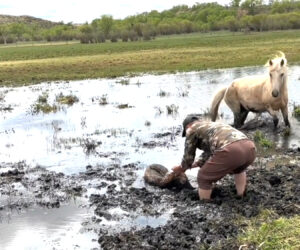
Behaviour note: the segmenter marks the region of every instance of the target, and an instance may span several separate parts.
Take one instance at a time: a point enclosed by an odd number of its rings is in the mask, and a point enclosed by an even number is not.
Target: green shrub
[[[132,30],[131,31],[130,30],[128,34],[130,41],[137,41],[138,39],[138,35],[136,31]]]
[[[129,38],[129,32],[125,30],[125,32],[124,30],[121,34],[121,38],[123,42],[128,42]]]
[[[118,42],[118,40],[120,36],[121,35],[117,32],[112,32],[110,35],[110,41],[113,42]]]

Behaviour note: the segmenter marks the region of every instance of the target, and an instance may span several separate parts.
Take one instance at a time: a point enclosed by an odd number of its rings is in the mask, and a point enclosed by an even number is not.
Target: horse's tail
[[[224,88],[217,92],[217,94],[215,95],[211,105],[210,113],[211,115],[211,120],[214,121],[216,120],[218,113],[219,106],[222,100],[223,99],[227,89],[227,87]]]

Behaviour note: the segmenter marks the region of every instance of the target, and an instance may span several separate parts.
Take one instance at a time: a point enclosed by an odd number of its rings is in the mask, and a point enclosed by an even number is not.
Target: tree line
[[[90,23],[79,25],[67,24],[61,23],[52,27],[46,28],[38,24],[13,23],[0,25],[0,43],[12,43],[22,41],[60,41],[79,40],[83,43],[100,43],[109,40],[112,42],[123,41],[152,40],[158,35],[166,35],[199,32],[205,32],[222,30],[250,32],[251,31],[262,31],[292,29],[300,29],[300,1],[286,0],[269,0],[267,4],[262,0],[232,0],[229,6],[223,6],[216,3],[198,3],[189,8],[187,5],[180,5],[161,12],[155,11],[147,12],[125,18],[121,20],[108,15],[104,15]]]

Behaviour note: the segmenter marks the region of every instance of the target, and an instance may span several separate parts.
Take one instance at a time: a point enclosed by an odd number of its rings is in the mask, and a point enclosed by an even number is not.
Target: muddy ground
[[[165,165],[169,169],[180,162],[184,143],[180,124],[188,113],[205,113],[208,109],[213,93],[236,78],[250,74],[260,74],[265,70],[255,67],[154,76],[148,75],[127,79],[125,84],[119,84],[120,79],[90,80],[66,83],[46,83],[34,86],[0,90],[0,110],[2,117],[0,126],[0,213],[0,249],[20,249],[28,237],[35,237],[38,242],[28,242],[28,249],[199,249],[238,249],[237,236],[246,229],[245,219],[253,218],[264,209],[273,210],[279,216],[289,217],[299,213],[300,170],[300,123],[290,115],[291,131],[286,130],[282,122],[277,130],[273,130],[273,122],[268,114],[244,130],[253,140],[258,128],[261,132],[258,137],[267,136],[263,146],[259,146],[257,160],[248,170],[249,182],[247,196],[240,200],[236,195],[233,180],[230,175],[216,184],[212,203],[204,203],[198,200],[196,176],[198,170],[186,171],[194,190],[161,189],[145,184],[143,174],[147,166],[154,163]],[[299,104],[299,65],[290,68],[289,82],[290,113],[294,104]],[[219,110],[223,121],[230,124],[233,120],[232,113],[224,104]],[[79,98],[72,105],[57,103],[61,95]],[[60,107],[48,113],[37,112],[46,98],[46,108]]]
[[[92,230],[97,233],[99,246],[103,249],[191,249],[238,249],[239,245],[236,240],[237,235],[245,229],[246,224],[238,225],[239,218],[250,218],[256,216],[263,209],[271,209],[281,216],[289,217],[299,213],[300,171],[299,167],[300,157],[300,148],[296,147],[287,149],[276,147],[270,155],[267,150],[259,155],[253,165],[248,169],[249,183],[246,197],[240,199],[236,196],[233,179],[229,176],[218,182],[213,192],[213,202],[205,203],[198,199],[195,176],[188,176],[195,190],[160,189],[143,183],[141,172],[145,169],[137,162],[121,166],[117,164],[106,167],[100,165],[86,166],[86,170],[76,175],[67,175],[50,171],[40,167],[31,168],[23,162],[16,164],[0,164],[0,190],[1,196],[0,219],[5,219],[10,213],[34,206],[41,206],[51,209],[67,203],[72,199],[86,198],[86,206],[93,208],[95,214],[81,224],[87,230]],[[171,133],[153,135],[156,140],[149,145],[145,142],[143,147],[161,147],[169,142]],[[262,131],[266,131],[268,127],[262,126]],[[248,131],[249,137],[253,136],[253,132]],[[180,136],[180,128],[176,136]],[[91,189],[95,191],[86,192]]]

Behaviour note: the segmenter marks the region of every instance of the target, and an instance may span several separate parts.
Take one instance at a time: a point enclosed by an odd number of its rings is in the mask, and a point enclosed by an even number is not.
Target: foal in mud
[[[246,189],[246,168],[255,161],[256,153],[256,149],[254,144],[246,135],[230,126],[223,123],[201,120],[200,116],[191,114],[187,116],[183,122],[183,132],[182,137],[186,136],[184,155],[182,160],[181,165],[174,167],[173,170],[177,175],[184,173],[187,169],[195,167],[200,167],[197,178],[199,187],[198,191],[200,199],[209,200],[211,197],[213,183],[219,180],[228,174],[234,174],[236,188],[238,196],[243,196]],[[197,148],[198,148],[204,151],[201,158],[195,161],[195,153]]]
[[[289,127],[290,125],[288,118],[288,101],[287,78],[287,61],[284,54],[281,51],[281,55],[271,60],[266,64],[269,68],[269,76],[250,76],[234,80],[229,87],[223,88],[215,95],[211,105],[211,117],[212,121],[215,121],[218,115],[218,111],[220,103],[224,99],[226,103],[232,111],[234,115],[234,126],[238,128],[242,127],[246,119],[249,112],[261,113],[266,111],[270,113],[273,118],[274,126],[276,128],[278,124],[278,118],[276,112],[280,110],[284,119],[285,125]]]

